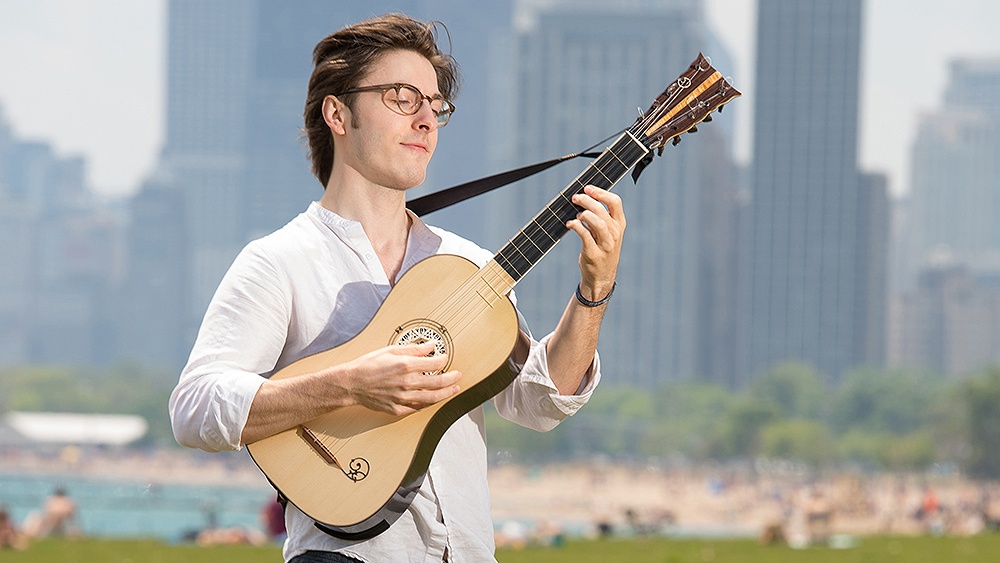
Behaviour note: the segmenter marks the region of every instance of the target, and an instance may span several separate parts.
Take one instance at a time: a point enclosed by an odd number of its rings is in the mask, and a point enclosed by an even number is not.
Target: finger
[[[584,187],[584,193],[605,205],[608,210],[610,215],[614,218],[624,220],[624,208],[622,200],[618,195],[612,192],[598,188],[594,186],[589,185]]]
[[[434,374],[426,374],[422,373],[415,377],[407,380],[407,386],[409,391],[422,390],[439,390],[453,387],[457,388],[459,382],[462,378],[462,373],[456,370]]]
[[[600,214],[607,215],[610,219],[610,215],[605,205],[600,201],[585,193],[577,193],[572,196],[573,203],[584,210],[589,210],[596,214]]]
[[[429,356],[430,355],[417,356],[409,359],[407,364],[408,370],[421,373],[426,372],[433,372],[444,368],[447,364],[448,356],[444,354]]]
[[[596,251],[599,247],[591,232],[583,223],[580,219],[575,219],[567,222],[566,227],[576,233],[581,239],[583,247],[583,252],[586,254]]]
[[[613,227],[614,223],[603,219],[589,211],[580,212],[577,219],[567,223],[567,228],[574,230],[582,239],[584,253],[589,255],[594,252],[610,253],[614,251],[621,235]]]
[[[624,231],[624,214],[622,210],[621,201],[617,195],[601,190],[595,189],[594,194],[608,200],[617,210],[619,218],[612,214],[611,208],[606,204],[586,194],[575,194],[573,197],[573,202],[583,209],[581,213],[588,213],[592,214],[582,218],[585,223],[592,223],[596,217],[607,224],[609,229],[614,229],[615,233]]]
[[[612,229],[612,222],[605,211],[605,218],[598,215],[589,210],[585,210],[578,215],[578,219],[582,221],[598,245],[603,249],[609,251],[614,248],[614,244],[618,237]]]
[[[449,398],[457,394],[460,390],[460,386],[455,384],[448,384],[441,387],[415,389],[406,393],[401,403],[410,406],[418,408],[435,403]],[[448,372],[452,374],[458,372]]]
[[[384,410],[391,415],[402,416],[409,415],[415,413],[421,407],[416,405],[405,404],[394,404]]]
[[[414,344],[396,345],[387,347],[389,352],[398,355],[421,356],[426,356],[435,350],[435,342],[430,341],[418,344]]]

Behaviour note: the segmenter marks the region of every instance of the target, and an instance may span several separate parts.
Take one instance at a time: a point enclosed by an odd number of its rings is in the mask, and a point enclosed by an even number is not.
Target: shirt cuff
[[[550,399],[559,410],[566,415],[572,415],[589,401],[590,397],[600,381],[600,365],[599,354],[595,352],[594,360],[574,394],[561,394],[552,380],[548,369],[547,356],[547,343],[553,334],[544,336],[533,348],[521,372],[522,377],[526,380],[547,387]]]

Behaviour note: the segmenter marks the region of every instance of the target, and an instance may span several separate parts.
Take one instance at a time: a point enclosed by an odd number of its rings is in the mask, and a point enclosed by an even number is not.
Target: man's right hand
[[[344,382],[348,394],[358,403],[370,409],[400,416],[409,414],[455,395],[460,390],[457,384],[463,375],[455,370],[442,373],[435,373],[447,366],[447,355],[430,355],[434,350],[434,343],[430,342],[417,345],[389,346],[374,351],[338,367],[346,369],[347,375]]]

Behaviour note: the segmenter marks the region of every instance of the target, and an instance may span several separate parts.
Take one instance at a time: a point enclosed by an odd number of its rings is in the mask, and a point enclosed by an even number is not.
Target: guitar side
[[[317,371],[352,360],[398,340],[401,329],[415,324],[435,327],[447,337],[450,368],[462,372],[459,394],[403,418],[357,406],[342,408],[247,446],[251,457],[276,488],[296,506],[333,535],[359,540],[379,534],[406,509],[419,487],[434,450],[442,435],[453,422],[506,387],[515,375],[504,367],[518,336],[517,314],[508,297],[483,290],[479,278],[485,272],[463,257],[436,254],[420,262],[403,275],[364,330],[344,344],[294,362],[271,376],[280,379]]]

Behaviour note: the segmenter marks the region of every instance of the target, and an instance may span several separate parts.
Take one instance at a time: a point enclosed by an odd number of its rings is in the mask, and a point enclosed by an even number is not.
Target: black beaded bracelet
[[[582,294],[579,285],[576,289],[576,299],[583,305],[589,307],[598,307],[608,302],[612,296],[615,290],[617,284],[613,281],[613,285],[610,291],[606,297],[598,301],[593,301],[587,300]]]

